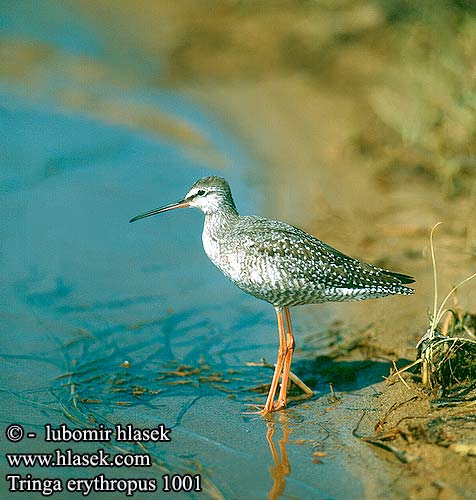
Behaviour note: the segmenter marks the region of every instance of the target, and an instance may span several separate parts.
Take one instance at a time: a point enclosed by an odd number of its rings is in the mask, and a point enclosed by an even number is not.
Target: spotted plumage
[[[289,224],[254,216],[239,216],[228,183],[221,177],[209,176],[198,180],[191,188],[183,200],[145,213],[133,218],[130,222],[172,209],[191,206],[201,209],[205,215],[202,239],[205,251],[212,262],[235,284],[242,290],[273,305],[277,313],[280,348],[274,376],[263,414],[286,406],[286,390],[294,343],[289,310],[289,306],[334,301],[352,301],[398,294],[410,295],[414,290],[404,285],[414,282],[410,276],[385,270],[349,257],[305,232]],[[282,375],[282,383],[277,405],[273,403],[280,375]]]
[[[411,277],[401,274],[390,272],[352,258],[342,253],[290,224],[254,216],[240,216],[236,210],[227,181],[218,177],[207,177],[196,182],[185,198],[196,201],[198,191],[219,193],[223,198],[206,212],[202,239],[205,251],[213,263],[234,283],[242,290],[273,305],[282,307],[331,301],[346,301],[380,297],[395,294],[412,294],[413,290],[403,285],[414,281]]]

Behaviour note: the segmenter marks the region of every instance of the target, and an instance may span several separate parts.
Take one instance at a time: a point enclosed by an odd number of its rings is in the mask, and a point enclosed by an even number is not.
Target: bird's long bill
[[[129,222],[134,222],[141,219],[161,213],[167,211],[179,208],[189,207],[189,202],[182,199],[181,201],[170,204],[144,213],[136,216],[132,218]]]

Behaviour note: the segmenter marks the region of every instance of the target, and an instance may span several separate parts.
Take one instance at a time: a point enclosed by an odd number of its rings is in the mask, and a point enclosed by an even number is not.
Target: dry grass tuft
[[[421,372],[423,384],[432,388],[438,388],[441,396],[446,397],[454,401],[466,401],[476,399],[476,315],[469,313],[463,312],[458,302],[456,294],[458,289],[476,276],[475,272],[452,288],[438,308],[438,294],[437,289],[438,279],[433,240],[433,234],[439,223],[432,228],[430,235],[430,242],[435,290],[433,312],[430,326],[417,345],[418,358],[422,365]],[[453,308],[446,308],[446,304],[453,295],[454,299]]]

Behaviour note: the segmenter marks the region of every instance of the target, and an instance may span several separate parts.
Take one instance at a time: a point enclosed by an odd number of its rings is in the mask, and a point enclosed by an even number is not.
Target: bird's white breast
[[[238,241],[233,238],[231,242],[227,239],[223,240],[211,232],[210,233],[205,226],[202,236],[203,247],[207,255],[210,259],[225,275],[239,286],[245,284],[253,287],[265,285],[274,286],[280,278],[278,274],[273,272],[264,265],[265,263],[253,258],[253,248],[256,244],[251,238],[241,235]],[[234,251],[229,251],[231,247]]]
[[[220,250],[219,249],[219,244],[217,240],[213,238],[209,235],[208,231],[204,230],[202,234],[202,241],[205,252],[212,262],[216,264],[219,259]]]
[[[233,281],[239,281],[243,270],[243,258],[239,251],[232,256],[223,251],[221,240],[213,235],[205,228],[202,234],[202,241],[204,249],[208,257],[214,264],[217,267],[227,276]]]

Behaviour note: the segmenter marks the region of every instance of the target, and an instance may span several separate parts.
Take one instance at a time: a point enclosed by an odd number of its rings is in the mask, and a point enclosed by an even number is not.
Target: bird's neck
[[[234,206],[226,206],[218,210],[207,213],[205,215],[204,231],[210,236],[217,238],[226,233],[229,229],[239,218],[239,214]]]

